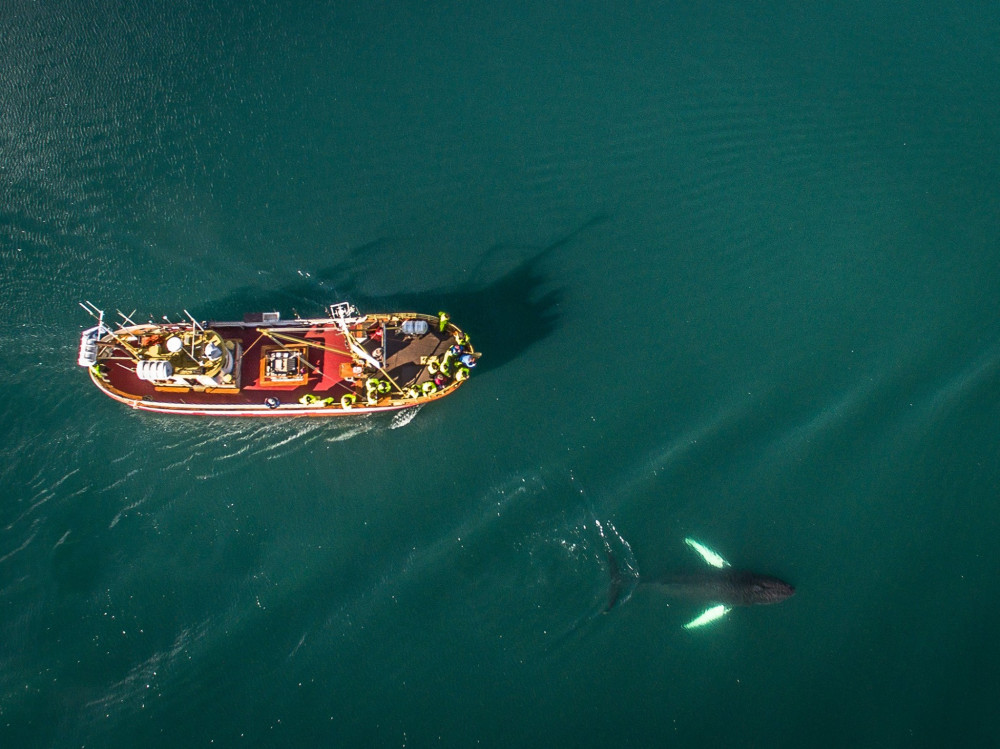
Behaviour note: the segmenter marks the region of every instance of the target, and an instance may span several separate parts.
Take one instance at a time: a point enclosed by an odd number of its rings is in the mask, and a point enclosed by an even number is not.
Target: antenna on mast
[[[133,315],[137,312],[134,308],[133,311],[128,315],[124,314],[121,310],[116,310],[119,316],[127,323],[132,326],[136,326],[136,323],[131,319],[131,315]]]
[[[193,324],[195,331],[199,330],[204,331],[204,329],[198,322],[191,314],[188,310],[184,309],[183,311],[188,318],[190,319]]]
[[[97,363],[98,349],[98,343],[102,336],[111,331],[103,325],[103,318],[104,312],[88,301],[79,303],[81,307],[97,321],[97,325],[82,332],[78,356],[78,365],[86,367],[92,367]]]
[[[103,323],[104,311],[99,309],[92,302],[86,301],[78,304],[98,321],[98,325],[85,331],[81,335],[81,343],[78,363],[82,366],[90,366],[96,362],[97,350],[97,345],[105,335],[109,335],[133,357],[138,360],[139,356],[134,347]]]
[[[95,319],[97,320],[99,328],[104,328],[103,321],[104,312],[90,302],[85,300],[86,301],[77,303],[89,314]]]

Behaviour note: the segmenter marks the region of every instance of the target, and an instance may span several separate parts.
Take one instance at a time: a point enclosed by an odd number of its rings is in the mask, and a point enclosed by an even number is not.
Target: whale
[[[641,584],[656,588],[660,593],[674,599],[698,602],[708,607],[684,626],[685,629],[697,629],[722,619],[733,607],[773,604],[780,602],[794,595],[795,589],[792,585],[775,577],[744,570],[735,569],[720,554],[694,539],[685,537],[685,543],[698,554],[708,567],[707,569],[668,574],[651,580],[640,580]],[[622,577],[614,556],[609,556],[612,580],[606,612],[610,610],[618,600],[622,586]]]

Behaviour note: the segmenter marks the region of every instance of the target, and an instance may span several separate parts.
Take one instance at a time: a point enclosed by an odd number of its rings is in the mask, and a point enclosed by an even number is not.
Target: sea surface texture
[[[997,639],[1000,518],[1000,7],[994,2],[367,2],[7,0],[0,16],[0,747],[924,747],[996,745],[1000,675]],[[135,412],[100,394],[76,361],[83,300],[144,319],[225,319],[264,309],[311,316],[344,299],[366,310],[448,311],[485,355],[469,383],[448,399],[396,417],[274,421],[169,417]],[[705,566],[683,541],[693,537],[741,568],[787,579],[798,594],[777,605],[737,609],[705,629],[683,629],[705,606],[670,600],[644,580]],[[623,577],[620,602],[604,614],[614,572]]]

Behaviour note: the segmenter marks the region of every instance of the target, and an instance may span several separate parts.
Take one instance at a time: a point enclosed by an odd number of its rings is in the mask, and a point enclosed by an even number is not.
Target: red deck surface
[[[151,383],[136,377],[134,363],[127,359],[126,351],[116,350],[116,356],[123,357],[121,361],[108,362],[107,371],[110,385],[125,394],[159,402],[196,405],[205,404],[263,404],[268,397],[275,397],[285,403],[293,402],[306,393],[319,393],[337,398],[353,389],[340,376],[340,364],[352,362],[350,356],[329,350],[335,349],[347,352],[347,345],[341,333],[334,328],[320,327],[296,331],[295,337],[317,343],[327,348],[310,347],[306,349],[306,359],[313,367],[309,368],[307,384],[275,385],[261,383],[261,356],[266,347],[276,346],[275,341],[263,336],[253,327],[229,327],[216,325],[212,328],[228,341],[239,341],[243,350],[240,366],[240,391],[232,393],[216,390],[205,392],[186,390],[158,389]]]

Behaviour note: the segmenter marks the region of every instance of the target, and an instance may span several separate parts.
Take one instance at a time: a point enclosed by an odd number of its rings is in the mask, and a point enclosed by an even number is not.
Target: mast
[[[140,358],[139,353],[129,344],[103,323],[104,312],[86,300],[78,304],[98,321],[98,325],[83,332],[81,339],[80,357],[78,362],[84,367],[84,350],[87,339],[91,339],[91,344],[95,361],[97,344],[103,336],[109,335],[127,351],[137,362]]]
[[[99,309],[93,304],[86,300],[82,302],[77,303],[92,317],[98,322],[99,335],[102,335],[106,332],[110,332],[103,324],[104,311]]]
[[[185,309],[183,311],[186,316],[191,320],[192,326],[191,346],[190,355],[191,359],[197,363],[198,361],[195,355],[195,344],[198,338],[199,330],[203,335],[204,331],[204,328],[200,326],[196,319]]]

